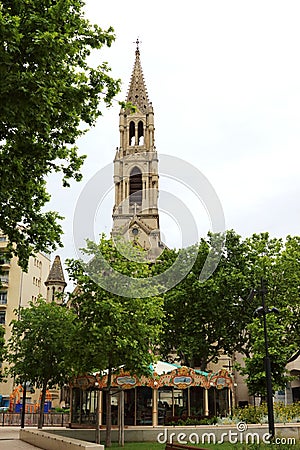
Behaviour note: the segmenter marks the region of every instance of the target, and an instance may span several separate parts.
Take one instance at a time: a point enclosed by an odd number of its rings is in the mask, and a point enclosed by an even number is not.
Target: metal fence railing
[[[70,417],[69,413],[44,413],[44,421],[43,426],[54,426],[59,427],[59,426],[63,427],[69,425],[69,417]],[[0,415],[0,426],[21,426],[21,414],[17,413],[1,412]],[[25,413],[25,426],[37,426],[38,422],[39,413]]]

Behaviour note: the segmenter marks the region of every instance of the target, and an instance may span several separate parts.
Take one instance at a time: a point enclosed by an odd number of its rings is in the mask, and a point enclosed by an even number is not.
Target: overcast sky
[[[157,1],[150,2],[111,0],[104,2],[97,0],[86,0],[86,14],[88,19],[105,29],[111,24],[115,29],[116,41],[111,47],[93,55],[93,63],[108,61],[112,69],[112,75],[123,80],[123,90],[118,99],[125,100],[134,61],[135,41],[139,36],[142,66],[150,100],[153,104],[155,116],[155,140],[158,153],[183,158],[205,175],[215,190],[223,207],[227,229],[233,229],[244,237],[256,232],[269,231],[272,236],[300,235],[299,175],[300,121],[300,60],[299,55],[300,33],[300,1],[253,0]],[[51,207],[67,218],[63,223],[65,234],[63,238],[65,248],[58,252],[63,258],[76,256],[73,240],[73,215],[79,196],[90,179],[102,168],[113,161],[119,141],[118,121],[119,107],[117,101],[111,110],[105,110],[96,127],[78,142],[80,153],[87,154],[81,183],[73,183],[70,189],[61,189],[57,175],[50,178],[49,185],[52,195]],[[160,188],[173,191],[189,205],[199,226],[199,233],[205,235],[210,227],[210,221],[201,205],[193,206],[192,197],[168,180],[161,177]],[[111,216],[114,198],[111,191],[103,201],[95,218],[95,236],[103,231],[109,234],[111,227]],[[180,237],[167,214],[161,213],[161,230],[168,246],[180,246]]]

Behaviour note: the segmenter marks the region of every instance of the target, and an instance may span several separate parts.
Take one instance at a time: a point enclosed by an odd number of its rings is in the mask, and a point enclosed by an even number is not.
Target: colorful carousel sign
[[[153,389],[158,389],[164,387],[175,387],[181,389],[185,389],[189,387],[202,387],[206,389],[213,387],[219,389],[228,388],[232,389],[233,383],[232,375],[226,370],[222,369],[215,373],[204,372],[183,366],[179,367],[169,364],[173,369],[166,374],[166,370],[162,373],[154,369],[151,377],[143,376],[139,377],[130,373],[122,368],[117,372],[112,375],[111,386],[116,388],[129,389],[137,387],[149,387]],[[102,390],[107,387],[108,375],[97,373],[94,375],[87,375],[76,378],[72,383],[72,387],[78,387],[84,389],[89,389],[96,386]]]

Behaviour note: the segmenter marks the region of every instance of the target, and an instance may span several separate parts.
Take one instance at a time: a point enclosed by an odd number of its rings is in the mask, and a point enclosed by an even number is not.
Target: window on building
[[[5,257],[5,255],[0,255],[0,265],[8,264],[6,263],[8,262],[7,259]]]
[[[5,311],[0,311],[0,325],[4,325],[5,323],[5,315],[6,315]]]
[[[42,265],[41,261],[38,260],[40,259],[34,258],[34,266],[38,267],[37,268],[41,269]]]
[[[33,277],[33,284],[36,286],[40,286],[40,283],[41,285],[40,279],[39,279],[35,277]]]
[[[7,292],[0,292],[0,304],[5,305],[7,304]]]
[[[129,192],[130,196],[129,201],[130,205],[134,205],[136,202],[137,206],[142,204],[142,174],[139,168],[138,167],[134,167],[131,172],[130,175],[130,188]]]
[[[6,284],[8,283],[9,279],[9,277],[8,272],[4,272],[1,276],[0,274],[0,279],[1,283]]]

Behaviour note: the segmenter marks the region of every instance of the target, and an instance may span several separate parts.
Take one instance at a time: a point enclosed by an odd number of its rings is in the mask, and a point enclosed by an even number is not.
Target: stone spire
[[[146,113],[147,109],[150,105],[147,91],[145,83],[142,69],[140,59],[139,42],[138,38],[136,42],[137,45],[135,53],[135,61],[128,92],[126,101],[130,102],[138,108],[141,113]]]
[[[139,42],[137,39],[137,44],[134,67],[130,82],[126,101],[136,106],[136,111],[128,113],[127,109],[121,108],[119,116],[120,148],[117,148],[114,165],[115,203],[113,211],[113,221],[112,238],[117,239],[121,238],[126,241],[130,241],[146,250],[148,260],[153,261],[158,257],[164,247],[160,239],[158,203],[158,183],[159,179],[158,172],[158,158],[154,138],[154,111],[151,102],[149,102],[140,61]]]
[[[63,293],[65,288],[67,284],[64,277],[61,261],[59,256],[56,256],[53,263],[51,268],[47,279],[45,282],[45,284],[47,288],[47,301],[51,302],[55,300],[55,294]]]

